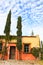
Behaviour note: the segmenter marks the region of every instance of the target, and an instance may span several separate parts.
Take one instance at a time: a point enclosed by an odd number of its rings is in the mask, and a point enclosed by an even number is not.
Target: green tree
[[[43,42],[40,43],[42,43],[41,54],[41,59],[43,59]]]
[[[34,36],[34,34],[33,29],[31,35]]]
[[[39,48],[36,48],[34,46],[31,50],[31,52],[36,58],[39,57]]]
[[[2,51],[3,55],[4,56],[5,56],[7,52],[7,44],[9,40],[10,36],[10,32],[11,20],[11,9],[8,14],[5,27],[4,32],[6,34],[5,39],[6,43],[5,41],[5,46],[3,48],[3,53]]]
[[[43,41],[42,40],[40,46],[42,49],[43,45]]]
[[[6,40],[9,40],[10,32],[11,20],[11,9],[8,14],[6,23],[5,27],[4,32],[6,35]]]
[[[19,51],[19,56],[21,56],[22,44],[22,37],[21,39],[22,35],[22,20],[21,16],[18,17],[17,26],[17,48]],[[21,60],[21,57],[18,58]]]

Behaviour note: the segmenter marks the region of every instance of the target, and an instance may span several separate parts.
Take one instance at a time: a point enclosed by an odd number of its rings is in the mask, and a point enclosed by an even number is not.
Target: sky
[[[21,16],[22,18],[22,35],[25,36],[30,36],[32,31],[34,32],[34,35],[39,35],[40,39],[43,40],[43,0],[0,0],[0,35],[4,35],[4,30],[6,22],[7,16],[9,12],[10,8],[11,10],[11,27],[10,34],[13,35],[17,35],[16,33],[17,31],[17,27],[16,29],[17,25],[17,20],[18,16]]]

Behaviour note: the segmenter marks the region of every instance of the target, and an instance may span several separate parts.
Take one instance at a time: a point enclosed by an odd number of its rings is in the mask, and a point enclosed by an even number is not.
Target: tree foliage
[[[11,20],[11,9],[8,14],[5,27],[4,32],[6,34],[5,39],[5,41],[6,39],[5,44],[2,51],[2,59],[4,59],[4,57],[7,53],[7,44],[10,37],[10,32]]]
[[[41,54],[41,59],[43,59],[43,41],[42,43]]]
[[[11,22],[11,9],[8,14],[5,27],[4,32],[6,35],[6,39],[9,39],[10,34],[10,30]]]
[[[22,49],[22,37],[21,39],[22,33],[22,20],[21,16],[18,17],[17,26],[17,47],[19,51]]]
[[[36,48],[34,46],[31,50],[31,52],[36,58],[39,57],[39,48]]]
[[[31,35],[34,36],[34,34],[33,29]]]

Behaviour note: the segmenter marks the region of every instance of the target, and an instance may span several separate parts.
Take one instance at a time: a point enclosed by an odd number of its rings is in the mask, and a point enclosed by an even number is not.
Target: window
[[[24,47],[24,52],[27,53],[29,52],[29,44],[25,44]]]
[[[0,41],[0,51],[2,51],[2,43]]]

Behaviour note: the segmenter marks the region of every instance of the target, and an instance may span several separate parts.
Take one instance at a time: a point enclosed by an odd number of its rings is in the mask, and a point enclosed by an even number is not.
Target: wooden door
[[[15,59],[15,46],[11,46],[10,49],[10,59]]]

